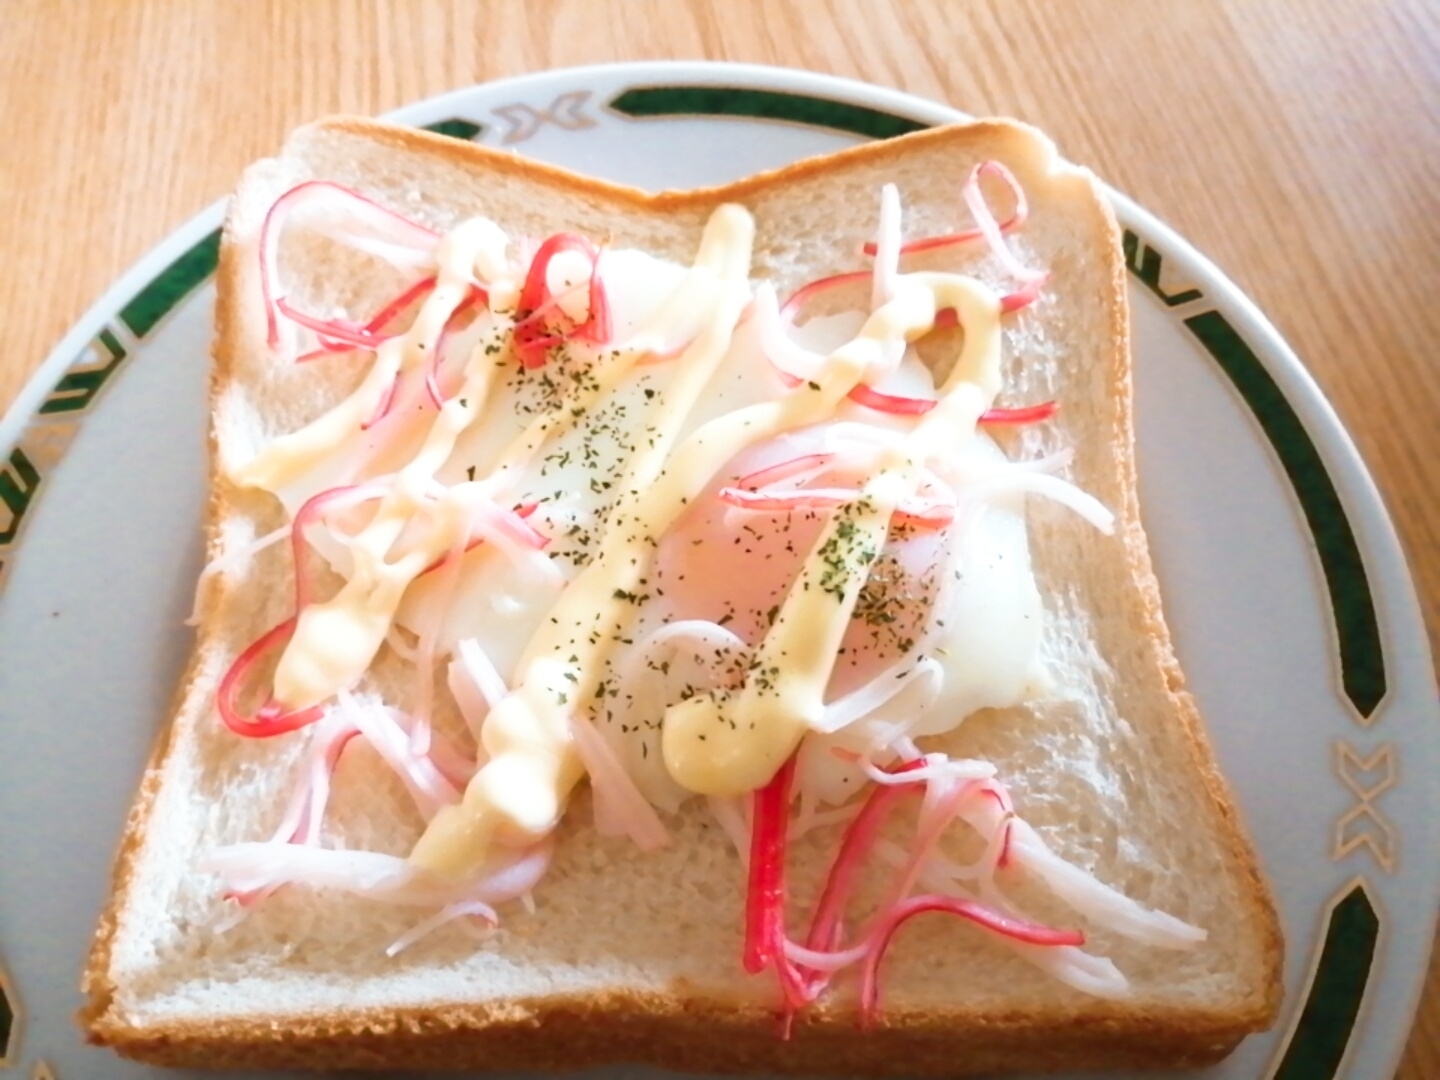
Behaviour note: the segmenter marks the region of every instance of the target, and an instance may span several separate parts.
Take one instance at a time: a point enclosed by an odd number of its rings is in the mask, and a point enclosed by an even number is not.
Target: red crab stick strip
[[[840,849],[831,867],[806,940],[806,948],[817,952],[832,950],[838,945],[844,912],[856,882],[887,818],[896,805],[907,796],[918,793],[922,782],[917,780],[889,785],[876,785],[870,792],[860,813],[850,824],[843,835]],[[922,759],[895,768],[892,772],[900,776],[924,766]]]
[[[984,162],[974,168],[962,188],[962,195],[969,206],[972,197],[979,196],[984,214],[994,226],[995,234],[1004,235],[1023,227],[1028,216],[1028,207],[1023,188],[1011,172],[998,162]],[[1014,202],[1013,214],[1003,222],[996,223],[978,188],[978,181],[982,171],[1000,180],[1008,189]],[[970,242],[987,237],[986,228],[977,228],[911,241],[900,246],[901,254],[912,254]],[[874,257],[879,249],[874,242],[867,242],[862,249],[865,254]]]
[[[262,635],[243,650],[222,678],[216,694],[216,706],[221,719],[232,732],[245,737],[266,738],[296,730],[317,721],[325,712],[320,705],[292,710],[284,708],[270,697],[252,717],[244,715],[239,704],[241,689],[250,672],[261,659],[285,645],[293,636],[299,613],[309,601],[309,575],[307,571],[305,530],[321,521],[328,508],[347,508],[380,497],[383,492],[377,487],[349,486],[327,490],[309,499],[301,508],[291,529],[292,558],[295,577],[295,614]]]
[[[431,275],[416,282],[394,298],[359,329],[372,338],[389,339],[384,332],[391,322],[406,310],[429,293],[436,283],[436,277]],[[327,340],[322,336],[321,347],[297,357],[296,363],[302,363],[354,350],[356,346],[341,340]]]
[[[874,1016],[878,1003],[878,970],[895,932],[912,917],[927,912],[943,912],[966,919],[994,933],[1025,944],[1051,947],[1066,946],[1082,946],[1085,942],[1084,934],[1077,930],[1062,930],[1023,920],[1010,918],[991,908],[965,898],[936,894],[909,897],[889,910],[873,932],[872,947],[862,969],[861,998],[861,1022],[867,1022]]]
[[[783,997],[781,1037],[788,1037],[793,1015],[813,998],[800,971],[787,954],[785,923],[785,870],[790,792],[796,766],[792,756],[766,785],[754,793],[752,837],[746,898],[746,931],[743,964],[748,973],[758,974],[771,965],[775,967]]]
[[[776,943],[773,931],[778,912],[783,917],[784,887],[784,855],[790,778],[793,774],[793,759],[786,763],[768,784],[755,792],[749,876],[747,892],[744,968],[753,974],[764,970],[774,958]]]
[[[571,330],[569,334],[593,343],[604,343],[611,335],[609,305],[599,268],[600,252],[587,238],[572,233],[561,233],[548,238],[537,250],[521,290],[517,309],[521,316],[514,329],[514,348],[524,367],[533,368],[544,366],[548,348],[563,342],[566,335],[552,333],[546,327],[546,317],[555,307],[547,276],[552,260],[563,253],[574,252],[581,254],[590,262],[588,313],[585,320]]]
[[[733,487],[720,489],[717,498],[731,505],[748,510],[778,512],[830,510],[863,497],[861,489],[830,488],[826,489],[801,489],[754,491]],[[952,496],[949,500],[912,498],[902,500],[897,506],[894,517],[896,524],[910,524],[925,528],[940,528],[954,519],[955,502]]]
[[[423,263],[428,256],[433,262],[433,252],[439,241],[439,234],[390,210],[350,189],[327,181],[308,181],[289,190],[271,206],[262,225],[260,237],[260,281],[267,322],[267,341],[273,348],[279,344],[279,328],[277,313],[282,311],[294,320],[297,313],[287,304],[279,282],[278,255],[280,240],[290,216],[297,210],[318,204],[329,204],[328,209],[354,217],[370,234],[386,244],[410,251],[415,261]],[[362,239],[356,246],[366,247]]]

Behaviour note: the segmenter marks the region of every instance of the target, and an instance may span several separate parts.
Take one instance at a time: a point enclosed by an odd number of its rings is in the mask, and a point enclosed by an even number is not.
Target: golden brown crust
[[[140,1032],[124,1026],[98,1026],[91,1039],[135,1059],[163,1065],[204,1065],[227,1068],[389,1068],[568,1069],[639,1061],[685,1071],[843,1075],[953,1076],[1025,1070],[1201,1067],[1225,1057],[1250,1029],[1231,1020],[1195,1016],[1186,1011],[1101,1009],[1096,1015],[1040,1022],[1029,1012],[977,1016],[936,1011],[888,1016],[863,1031],[849,1014],[815,1013],[797,1020],[790,1038],[780,1039],[776,1016],[765,1011],[676,996],[613,993],[509,1003],[504,1007],[452,1007],[305,1017],[277,1026],[267,1020],[180,1024]]]
[[[664,214],[712,207],[725,202],[745,203],[766,192],[862,163],[910,154],[954,139],[957,128],[964,128],[968,138],[978,143],[998,139],[1028,141],[1043,137],[1035,129],[1011,120],[980,120],[962,125],[925,129],[881,142],[863,143],[822,156],[808,158],[768,171],[715,186],[653,192],[579,174],[532,159],[416,129],[396,127],[357,117],[340,116],[319,120],[312,126],[350,134],[399,151],[469,165],[498,176],[516,178],[590,198],[604,200],[637,212]]]
[[[1117,517],[1137,586],[1143,594],[1154,659],[1170,689],[1175,718],[1187,734],[1189,757],[1213,805],[1265,945],[1265,978],[1250,999],[1231,1009],[1141,1008],[1095,1000],[1064,1013],[1038,1008],[988,1014],[951,1010],[888,1010],[876,1027],[861,1032],[852,1014],[824,1006],[798,1020],[792,1040],[777,1039],[775,1017],[762,1009],[687,996],[622,992],[431,1008],[135,1026],[116,1006],[108,967],[119,915],[129,901],[134,864],[159,787],[171,727],[160,735],[140,786],[115,863],[113,899],[98,926],[83,985],[88,1000],[79,1017],[90,1041],[153,1064],[265,1068],[568,1068],[639,1060],[688,1071],[936,1075],[964,1075],[1017,1069],[1194,1067],[1226,1056],[1246,1034],[1272,1024],[1279,1008],[1282,947],[1273,901],[1172,650],[1136,502],[1133,454],[1121,453],[1127,494]],[[931,129],[884,143],[870,143],[723,186],[657,194],[586,178],[521,157],[421,132],[340,116],[317,124],[411,154],[457,162],[640,212],[669,213],[752,199],[767,190],[858,163],[899,155],[955,137],[948,129]],[[1127,451],[1133,442],[1125,271],[1113,216],[1088,173],[1074,169],[1063,177],[1104,213],[1115,242],[1108,257],[1115,394],[1112,435]],[[239,257],[227,229],[221,255],[211,405],[232,376],[234,339],[242,321]],[[206,535],[212,546],[229,490],[219,468],[213,429]],[[989,121],[967,126],[975,140],[1011,139],[1033,152],[1034,132],[1009,122]],[[177,705],[190,687],[202,648],[197,648],[176,697]],[[212,610],[224,585],[209,584],[203,608]]]

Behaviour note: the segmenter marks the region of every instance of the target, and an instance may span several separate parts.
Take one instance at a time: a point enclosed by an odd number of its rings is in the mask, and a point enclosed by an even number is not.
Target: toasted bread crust
[[[938,1013],[885,1016],[873,1027],[860,1029],[853,1016],[816,1013],[797,1020],[791,1039],[780,1039],[775,1016],[761,1009],[727,1008],[712,1002],[675,997],[608,994],[582,998],[509,1003],[503,1010],[461,1007],[289,1019],[280,1027],[267,1020],[181,1025],[143,1032],[98,1028],[93,1039],[137,1060],[168,1066],[203,1064],[221,1068],[485,1069],[567,1069],[640,1062],[688,1072],[778,1073],[790,1075],[956,1076],[1025,1070],[1153,1068],[1194,1068],[1216,1063],[1235,1048],[1245,1031],[1228,1020],[1149,1012],[1052,1019],[1021,1013],[990,1016]]]
[[[665,995],[627,992],[309,1016],[280,1015],[136,1026],[115,1003],[111,953],[121,914],[132,900],[135,864],[159,788],[173,729],[160,733],[115,858],[113,900],[101,918],[82,984],[87,1000],[79,1019],[90,1041],[146,1063],[233,1068],[569,1068],[634,1061],[691,1071],[957,1076],[1019,1069],[1197,1067],[1228,1055],[1245,1035],[1273,1024],[1280,1005],[1283,947],[1273,901],[1172,649],[1141,523],[1135,488],[1125,270],[1112,214],[1088,173],[1077,170],[1064,176],[1085,202],[1099,207],[1115,240],[1107,257],[1114,399],[1110,437],[1125,476],[1126,502],[1115,509],[1135,585],[1144,597],[1151,656],[1169,688],[1174,717],[1185,730],[1190,761],[1215,809],[1245,890],[1246,918],[1263,927],[1265,977],[1248,999],[1228,1009],[1153,1009],[1093,1000],[1063,1012],[1039,1007],[991,1014],[953,1010],[887,1009],[874,1027],[862,1031],[852,1011],[823,1004],[797,1021],[793,1039],[780,1040],[770,1010],[695,997],[682,986]],[[656,194],[579,176],[532,160],[421,132],[341,116],[315,126],[356,136],[405,154],[457,163],[627,209],[666,213],[705,210],[856,163],[879,161],[955,137],[953,129],[937,129],[864,145],[722,186]],[[211,405],[233,378],[237,332],[245,318],[240,255],[227,228],[221,254]],[[238,495],[218,466],[220,454],[212,427],[206,537],[213,550],[226,501]],[[1007,121],[966,125],[969,138],[1013,140],[1019,154],[1035,154],[1036,133]],[[176,695],[177,704],[192,691],[208,632],[200,640]],[[219,577],[206,584],[201,613],[215,610],[230,583]]]

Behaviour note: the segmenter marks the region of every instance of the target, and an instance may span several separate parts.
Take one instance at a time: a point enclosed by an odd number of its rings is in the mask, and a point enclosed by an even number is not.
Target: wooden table
[[[545,68],[626,59],[740,60],[800,67],[873,81],[985,113],[1015,115],[1048,129],[1065,149],[1178,228],[1255,299],[1294,346],[1352,433],[1393,514],[1417,579],[1433,643],[1440,633],[1440,305],[1435,298],[1440,240],[1440,21],[1428,0],[1096,0],[1068,3],[1045,0],[836,0],[709,3],[705,0],[438,2],[92,0],[0,0],[0,108],[9,147],[0,160],[0,250],[7,277],[0,291],[0,413],[68,327],[121,272],[184,219],[227,192],[245,162],[275,150],[287,129],[328,111],[375,113],[453,87]],[[1440,962],[1432,962],[1427,994],[1399,1078],[1440,1077]]]

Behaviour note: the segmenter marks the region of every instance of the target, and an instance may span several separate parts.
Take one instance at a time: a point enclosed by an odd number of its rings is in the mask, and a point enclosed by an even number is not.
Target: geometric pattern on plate
[[[505,145],[513,145],[529,140],[547,123],[566,131],[578,131],[596,127],[599,122],[581,110],[592,94],[586,90],[576,90],[560,94],[546,109],[519,102],[495,108],[491,111],[504,122],[505,130],[500,141]]]
[[[1331,858],[1337,862],[1363,847],[1385,872],[1394,873],[1399,863],[1399,835],[1397,829],[1374,801],[1399,783],[1398,751],[1392,742],[1380,744],[1368,758],[1343,740],[1336,740],[1334,763],[1337,776],[1358,801],[1336,821]]]

